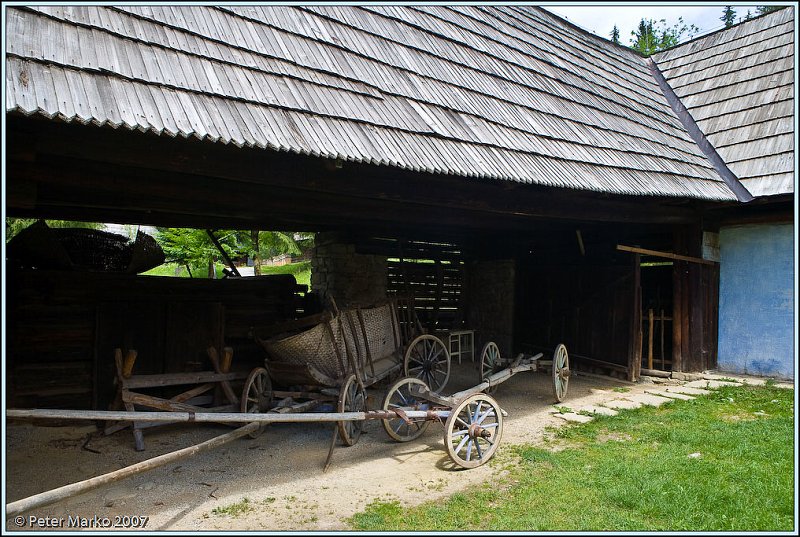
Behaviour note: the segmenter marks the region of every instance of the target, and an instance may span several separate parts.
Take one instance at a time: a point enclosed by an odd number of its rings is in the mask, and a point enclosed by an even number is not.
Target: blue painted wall
[[[792,224],[770,224],[727,227],[720,230],[720,287],[718,365],[720,371],[794,379],[794,229]]]

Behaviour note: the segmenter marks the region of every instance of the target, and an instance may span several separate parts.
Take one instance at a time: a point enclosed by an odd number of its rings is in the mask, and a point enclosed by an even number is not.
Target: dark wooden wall
[[[627,371],[631,338],[631,327],[635,296],[634,292],[635,276],[632,264],[610,265],[581,264],[545,265],[532,261],[518,264],[516,323],[516,345],[521,352],[552,350],[558,343],[564,343],[577,364],[583,357],[588,365],[601,363],[611,364],[611,369]]]
[[[252,338],[253,331],[273,323],[293,318],[304,312],[303,286],[297,286],[293,275],[215,280],[154,277],[99,273],[27,271],[9,273],[7,281],[7,406],[14,407],[105,409],[115,395],[113,351],[118,347],[138,350],[135,372],[143,374],[212,370],[206,352],[207,346],[234,348],[233,369],[246,371],[263,363],[263,354]]]

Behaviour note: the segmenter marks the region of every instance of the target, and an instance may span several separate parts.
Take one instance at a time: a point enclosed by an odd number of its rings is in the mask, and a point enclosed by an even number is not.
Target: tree
[[[291,232],[251,230],[249,237],[249,248],[247,252],[250,257],[254,260],[254,274],[260,275],[260,263],[262,259],[282,254],[299,254],[301,251],[301,244],[294,238],[295,234]]]
[[[221,254],[205,230],[180,228],[164,228],[158,227],[155,238],[164,251],[167,261],[186,266],[191,276],[191,268],[207,267],[207,274],[210,279],[215,277],[215,264]],[[246,245],[241,244],[243,232],[231,230],[215,231],[218,242],[229,257],[238,257],[242,255],[242,250],[246,251]]]
[[[667,26],[666,20],[662,19],[657,22],[652,19],[641,19],[637,30],[631,32],[631,48],[637,51],[646,57],[658,52],[678,45],[685,33],[690,38],[699,31],[698,27],[692,24],[686,24],[680,16],[678,22],[671,27]]]
[[[611,41],[616,44],[620,45],[619,34],[620,36],[618,27],[614,24],[611,34]]]
[[[723,12],[723,16],[719,19],[724,22],[726,28],[730,28],[734,24],[735,20],[736,13],[732,6],[725,6]]]
[[[760,15],[771,13],[778,10],[782,9],[787,6],[757,6],[756,9],[757,13]]]
[[[249,230],[217,230],[215,236],[228,257],[232,259],[248,256],[255,260],[255,274],[260,275],[259,264],[262,259],[286,253],[297,254],[301,252],[301,248],[307,246],[308,238],[295,239],[295,232]],[[209,279],[215,277],[215,263],[220,259],[221,254],[205,230],[180,228],[157,228],[156,239],[162,248],[168,261],[185,266],[191,276],[193,268],[206,268]]]

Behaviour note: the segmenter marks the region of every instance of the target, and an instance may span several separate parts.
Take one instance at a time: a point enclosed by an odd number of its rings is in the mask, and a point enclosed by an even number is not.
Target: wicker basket
[[[333,319],[299,333],[287,336],[279,336],[262,342],[265,349],[274,360],[299,365],[310,364],[324,374],[335,379],[342,379],[346,373],[340,362],[340,358],[346,364],[346,352],[338,319]]]
[[[307,330],[290,335],[283,335],[260,341],[272,360],[301,366],[310,365],[331,378],[342,379],[353,370],[352,363],[363,372],[368,366],[368,355],[376,362],[382,358],[399,356],[398,349],[398,336],[395,332],[392,305],[387,304],[380,306],[360,310],[363,321],[363,329],[358,316],[358,310],[352,309],[341,311],[339,316],[329,321],[318,324]]]

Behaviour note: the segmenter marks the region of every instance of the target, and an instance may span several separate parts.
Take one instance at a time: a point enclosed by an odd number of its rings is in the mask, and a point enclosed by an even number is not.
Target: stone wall
[[[387,298],[387,260],[385,256],[357,254],[354,245],[340,239],[335,233],[319,233],[316,238],[316,242],[311,261],[312,270],[311,281],[312,291],[318,293],[321,298],[332,295],[339,309],[354,306],[369,306]]]
[[[480,359],[479,353],[486,342],[493,341],[497,344],[503,358],[511,358],[513,352],[516,263],[512,260],[495,260],[491,261],[476,261],[468,264],[466,285],[468,297],[467,327],[475,330],[476,362]]]

